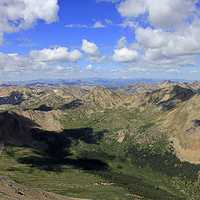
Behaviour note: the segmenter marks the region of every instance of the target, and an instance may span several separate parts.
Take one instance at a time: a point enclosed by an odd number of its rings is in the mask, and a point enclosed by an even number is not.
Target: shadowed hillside
[[[58,164],[63,164],[68,161],[71,164],[79,165],[79,161],[65,160],[70,153],[70,148],[72,144],[77,143],[78,145],[78,141],[82,141],[89,144],[97,144],[101,140],[103,136],[105,131],[97,132],[95,134],[92,128],[84,128],[64,130],[61,132],[46,131],[39,128],[39,125],[36,124],[29,119],[14,113],[5,112],[0,114],[0,134],[1,142],[4,146],[9,145],[20,146],[24,146],[34,148],[36,152],[44,157],[44,162],[46,162],[46,165],[56,162]],[[101,162],[97,160],[88,160],[89,165],[93,168],[97,167],[101,169]],[[32,159],[24,158],[23,162],[29,161]],[[80,168],[82,162],[84,165],[84,158],[80,162]],[[42,159],[42,157],[39,158]],[[94,163],[97,162],[97,164]]]

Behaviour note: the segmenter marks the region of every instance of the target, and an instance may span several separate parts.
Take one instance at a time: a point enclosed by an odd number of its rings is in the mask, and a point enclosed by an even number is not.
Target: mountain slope
[[[80,200],[82,199],[78,199],[70,198],[55,194],[47,192],[42,191],[38,189],[31,189],[31,188],[20,185],[9,179],[4,177],[0,177],[0,199],[3,200],[12,200],[16,199],[25,200]]]

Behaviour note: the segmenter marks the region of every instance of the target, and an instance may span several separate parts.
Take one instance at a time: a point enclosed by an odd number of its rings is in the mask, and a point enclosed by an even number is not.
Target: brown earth
[[[3,200],[80,200],[82,199],[77,199],[66,197],[52,193],[39,190],[40,189],[32,189],[16,183],[5,177],[0,177],[0,199]]]

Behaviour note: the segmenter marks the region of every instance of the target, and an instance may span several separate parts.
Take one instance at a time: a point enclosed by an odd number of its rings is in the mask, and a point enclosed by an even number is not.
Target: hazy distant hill
[[[19,85],[30,86],[43,85],[50,85],[54,86],[63,85],[75,86],[75,85],[79,86],[84,85],[97,86],[114,87],[124,87],[131,84],[142,83],[147,83],[145,84],[162,82],[164,80],[145,79],[111,79],[93,78],[89,78],[87,79],[80,79],[82,80],[76,79],[71,79],[66,80],[62,79],[50,80],[51,79],[44,80],[46,79],[41,80],[23,81],[12,81],[2,84],[2,86]],[[177,82],[183,81],[181,80],[177,80]]]

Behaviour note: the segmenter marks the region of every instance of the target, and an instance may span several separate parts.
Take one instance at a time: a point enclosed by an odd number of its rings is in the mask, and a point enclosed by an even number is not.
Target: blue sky
[[[30,1],[22,0],[1,0],[0,5],[0,82],[16,80],[49,79],[76,79],[100,77],[101,78],[126,78],[179,79],[198,80],[200,73],[199,65],[200,61],[199,57],[200,49],[200,22],[199,1],[195,0],[151,0],[59,0],[45,0],[47,1],[35,0]]]
[[[83,38],[87,38],[97,43],[102,46],[111,46],[115,45],[120,36],[125,34],[130,36],[132,33],[124,30],[118,27],[110,27],[99,29],[71,28],[65,28],[65,25],[72,24],[93,25],[96,21],[100,21],[104,22],[104,20],[109,19],[117,23],[121,23],[121,18],[119,13],[117,12],[114,4],[102,2],[103,3],[96,3],[96,0],[85,0],[87,1],[79,0],[60,0],[59,5],[60,9],[58,13],[59,19],[58,21],[48,25],[43,21],[38,21],[36,25],[27,30],[14,33],[6,35],[5,39],[9,42],[14,43],[11,45],[3,45],[1,49],[5,52],[16,51],[20,51],[23,53],[29,52],[30,48],[18,48],[15,44],[20,45],[20,40],[27,39],[31,41],[36,48],[45,48],[52,45],[67,45],[71,47],[80,47]]]

